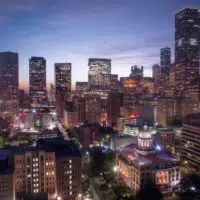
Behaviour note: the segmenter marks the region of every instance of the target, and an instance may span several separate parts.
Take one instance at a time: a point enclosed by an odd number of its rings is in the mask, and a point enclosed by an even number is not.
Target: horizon
[[[117,74],[121,77],[130,75],[131,66],[136,65],[144,65],[144,76],[152,76],[152,65],[156,64],[160,64],[160,49],[164,47],[171,47],[172,63],[174,60],[174,35],[175,31],[174,24],[175,14],[185,8],[200,8],[200,2],[196,0],[191,0],[186,2],[167,0],[161,2],[157,0],[153,1],[150,5],[146,2],[140,1],[124,0],[126,1],[117,0],[114,2],[110,0],[100,2],[95,0],[86,0],[83,5],[77,0],[74,1],[70,0],[58,0],[51,5],[52,0],[40,2],[39,0],[33,1],[20,0],[9,2],[3,1],[0,8],[1,14],[0,18],[2,47],[0,51],[10,51],[19,53],[19,82],[20,88],[28,89],[29,64],[28,59],[33,56],[44,57],[47,62],[47,85],[54,82],[54,63],[68,62],[72,63],[72,84],[78,81],[87,81],[88,77],[88,59],[94,57],[112,59],[112,73]]]

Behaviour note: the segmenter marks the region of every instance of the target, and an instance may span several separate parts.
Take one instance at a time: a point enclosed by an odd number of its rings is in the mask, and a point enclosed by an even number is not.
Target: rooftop
[[[67,141],[62,138],[50,138],[52,139],[48,139],[42,140],[44,139],[38,140],[36,143],[35,141],[29,144],[25,144],[18,147],[9,147],[6,149],[1,149],[0,152],[0,157],[1,155],[16,154],[24,154],[24,152],[31,151],[29,152],[35,151],[54,152],[57,154],[55,155],[59,157],[66,156],[81,156],[81,154],[78,148],[74,142],[72,141]]]
[[[163,164],[172,163],[179,163],[179,160],[178,160],[173,157],[167,152],[163,150],[159,151],[158,150],[154,153],[156,154],[141,155],[137,153],[136,147],[137,145],[132,144],[127,146],[126,146],[123,151],[119,154],[119,157],[126,162],[131,165],[135,165],[139,167],[144,166],[146,166],[154,164]]]

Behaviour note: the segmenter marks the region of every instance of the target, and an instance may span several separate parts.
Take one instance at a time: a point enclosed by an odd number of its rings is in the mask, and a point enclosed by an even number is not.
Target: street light
[[[196,191],[196,188],[193,186],[192,186],[189,188],[193,191]]]
[[[156,150],[160,151],[161,150],[161,146],[159,145],[157,145],[156,148]]]
[[[114,166],[113,169],[114,172],[117,172],[118,170],[117,166]]]

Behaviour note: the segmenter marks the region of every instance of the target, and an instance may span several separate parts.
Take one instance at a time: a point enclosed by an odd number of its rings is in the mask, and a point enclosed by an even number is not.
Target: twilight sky
[[[72,81],[86,81],[88,70],[87,62],[89,57],[112,58],[112,73],[116,73],[120,76],[128,76],[130,73],[130,67],[136,64],[145,66],[145,75],[151,76],[151,66],[156,63],[159,63],[160,48],[167,46],[171,47],[174,53],[174,14],[181,9],[185,7],[191,7],[200,8],[200,0],[96,0],[0,0],[0,51],[13,51],[19,53],[20,81],[20,88],[27,87],[29,67],[28,60],[31,56],[41,56],[46,58],[47,62],[47,79],[48,83],[54,83],[54,62],[72,62]]]

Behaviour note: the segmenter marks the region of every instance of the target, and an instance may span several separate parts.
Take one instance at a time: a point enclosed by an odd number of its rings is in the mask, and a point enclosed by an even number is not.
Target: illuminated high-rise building
[[[42,57],[31,57],[31,59],[29,59],[29,92],[31,99],[31,106],[34,107],[42,107],[46,106],[47,102],[46,89],[46,60]]]
[[[89,86],[92,87],[96,87],[109,86],[110,84],[109,79],[111,72],[111,59],[92,58],[91,58],[90,58],[88,62],[89,67],[88,78]]]
[[[65,103],[68,99],[69,98],[69,94],[71,91],[71,63],[55,63],[55,87],[56,107],[57,113],[60,118],[63,118],[64,115],[63,115],[65,107]]]
[[[162,74],[168,76],[169,74],[169,70],[171,63],[171,49],[168,47],[164,47],[166,48],[162,48],[160,51],[160,63]]]
[[[71,90],[71,63],[55,63],[55,81],[56,93],[63,92],[70,92]]]
[[[198,98],[199,90],[199,76],[200,54],[200,9],[195,9],[186,8],[175,15],[175,21],[175,74],[175,78],[177,90],[178,94],[184,93],[190,97],[194,95]]]
[[[200,113],[192,113],[194,114],[189,114],[185,119],[183,124],[182,135],[181,146],[181,150],[180,152],[181,158],[185,166],[190,167],[193,169],[198,171],[199,170],[200,162],[199,157],[200,145],[199,147],[200,139]]]
[[[87,91],[88,87],[88,82],[76,82],[76,91]]]
[[[155,64],[156,65],[153,65],[152,69],[152,73],[154,80],[154,93],[156,94],[160,94],[162,90],[161,79],[161,67],[159,65]]]
[[[0,55],[0,116],[3,117],[7,117],[12,118],[13,114],[16,113],[19,106],[18,95],[19,80],[18,71],[18,55],[17,53],[9,52],[1,52]]]

